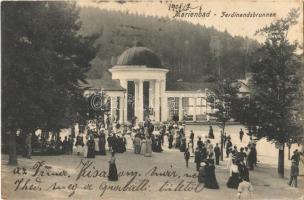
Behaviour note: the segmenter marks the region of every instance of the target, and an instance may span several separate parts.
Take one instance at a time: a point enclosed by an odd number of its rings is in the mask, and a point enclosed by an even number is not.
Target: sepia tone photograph
[[[1,1],[1,199],[16,200],[59,200],[63,199],[122,200],[240,200],[304,200],[304,99],[303,12],[304,4],[302,0],[173,0],[90,0],[60,1]]]

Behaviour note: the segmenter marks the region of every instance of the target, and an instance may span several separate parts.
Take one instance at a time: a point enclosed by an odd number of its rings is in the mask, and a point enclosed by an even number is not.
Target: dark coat
[[[247,181],[247,182],[251,181],[249,179],[249,172],[248,168],[244,165],[238,165],[239,173],[241,179]]]
[[[292,163],[291,168],[290,176],[298,176],[299,174],[299,168],[297,164],[296,163]]]
[[[199,183],[205,183],[206,173],[205,166],[201,166],[199,169],[198,180]]]
[[[219,147],[215,147],[214,150],[215,155],[216,157],[220,156],[221,151]]]
[[[195,162],[198,163],[202,162],[202,152],[200,151],[195,151]]]
[[[205,168],[205,174],[206,172],[205,181],[205,187],[211,189],[219,189],[219,186],[216,179],[215,172],[215,166],[213,165],[206,165]]]

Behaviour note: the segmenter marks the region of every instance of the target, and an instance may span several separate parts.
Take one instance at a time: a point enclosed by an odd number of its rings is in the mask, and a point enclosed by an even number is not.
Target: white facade
[[[147,109],[144,104],[144,82],[149,82],[148,94],[149,92],[148,109],[153,111],[147,116],[153,121],[158,122],[171,120],[176,115],[181,122],[182,120],[189,121],[204,121],[209,119],[208,113],[212,112],[206,101],[206,91],[166,91],[166,75],[169,70],[161,68],[150,68],[146,66],[129,66],[114,66],[109,70],[112,74],[112,79],[120,80],[120,84],[126,91],[117,94],[109,92],[108,93],[111,99],[120,98],[119,105],[114,104],[115,101],[111,100],[111,104],[114,108],[112,109],[119,109],[119,112],[111,112],[114,115],[119,113],[120,124],[131,120],[128,117],[128,109],[132,109],[128,105],[132,100],[134,105],[134,114],[140,122],[145,120],[144,114]],[[128,83],[133,82],[134,86],[134,98],[130,97],[128,89]],[[118,119],[114,116],[113,119]]]
[[[123,102],[120,108],[123,108],[123,115],[122,122],[126,122],[128,118],[127,114],[128,112],[128,101],[134,101],[134,114],[138,119],[140,121],[144,121],[144,89],[143,85],[145,81],[149,83],[149,103],[148,107],[153,109],[153,113],[149,117],[154,119],[154,121],[167,121],[167,113],[165,108],[167,103],[165,96],[166,82],[166,73],[170,70],[161,68],[149,68],[145,66],[141,66],[137,65],[132,66],[128,65],[129,66],[115,66],[109,70],[112,74],[112,79],[118,79],[121,85],[125,90]],[[134,94],[134,98],[130,100],[130,97],[128,89],[128,82],[133,82],[135,87]],[[160,110],[164,107],[163,111]]]
[[[170,82],[171,85],[166,85],[166,75],[170,71],[162,66],[161,61],[155,53],[146,47],[133,47],[124,51],[118,58],[116,65],[109,69],[110,75],[107,71],[104,75],[108,74],[108,76],[101,77],[100,79],[93,79],[87,80],[89,86],[96,90],[105,92],[108,98],[106,102],[110,107],[109,112],[111,119],[123,123],[129,122],[136,118],[138,122],[143,122],[147,118],[155,122],[162,122],[174,119],[181,121],[204,121],[208,120],[208,113],[212,112],[206,101],[206,96],[209,85],[185,82],[174,83]],[[179,86],[177,84],[185,84]]]

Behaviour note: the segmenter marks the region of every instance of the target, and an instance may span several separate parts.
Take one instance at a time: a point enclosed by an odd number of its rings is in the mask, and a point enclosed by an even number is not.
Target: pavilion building
[[[111,106],[110,112],[111,118],[123,123],[129,121],[136,116],[139,121],[143,121],[148,117],[155,122],[161,122],[170,120],[175,117],[179,120],[192,121],[204,121],[209,120],[208,113],[214,112],[206,101],[206,95],[216,84],[208,82],[186,82],[182,81],[170,82],[166,80],[166,76],[169,71],[166,67],[162,65],[161,61],[155,53],[146,47],[133,47],[126,50],[118,57],[116,65],[111,68],[99,79],[87,79],[86,87],[91,87],[84,93],[88,96],[97,91],[103,91],[108,98],[107,100]]]

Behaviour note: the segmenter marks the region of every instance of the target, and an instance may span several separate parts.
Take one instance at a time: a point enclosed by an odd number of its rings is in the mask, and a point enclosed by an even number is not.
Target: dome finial
[[[143,47],[144,46],[142,42],[138,41],[136,36],[135,36],[133,41],[134,47]]]

